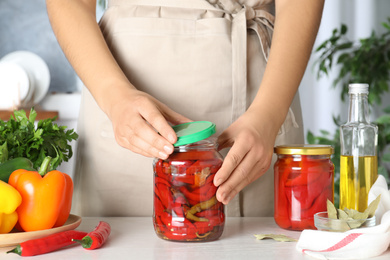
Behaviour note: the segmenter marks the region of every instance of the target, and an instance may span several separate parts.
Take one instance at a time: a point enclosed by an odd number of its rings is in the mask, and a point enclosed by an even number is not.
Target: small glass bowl
[[[370,227],[374,226],[376,225],[376,221],[375,216],[371,217],[371,218],[359,220],[359,219],[346,220],[338,219],[332,219],[328,218],[328,213],[326,212],[321,212],[314,214],[314,223],[316,228],[321,231],[342,232],[357,228]]]

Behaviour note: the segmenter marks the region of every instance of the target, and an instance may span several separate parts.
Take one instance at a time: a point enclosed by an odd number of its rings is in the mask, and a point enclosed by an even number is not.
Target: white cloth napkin
[[[381,198],[380,203],[376,212],[376,219],[379,224],[373,227],[355,229],[345,232],[333,232],[313,230],[305,230],[302,232],[296,247],[298,251],[313,257],[320,259],[359,259],[377,256],[385,252],[388,248],[390,244],[390,193],[385,178],[380,174],[377,180],[369,191],[368,203],[374,200],[381,193]]]

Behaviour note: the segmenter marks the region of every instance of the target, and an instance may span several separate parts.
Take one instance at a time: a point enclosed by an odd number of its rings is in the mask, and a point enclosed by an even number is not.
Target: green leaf
[[[29,116],[29,119],[30,123],[34,123],[37,116],[37,112],[32,108],[31,108]]]
[[[341,34],[344,34],[342,35],[346,34],[346,33],[348,29],[346,25],[344,24],[341,25],[341,31],[340,29]]]
[[[344,53],[340,55],[337,60],[337,64],[343,64],[346,60],[350,58],[350,54],[346,53]]]
[[[314,144],[315,142],[315,138],[312,132],[310,131],[308,131],[307,136],[307,140],[309,144]]]
[[[4,142],[0,147],[0,163],[2,163],[8,160],[8,153],[7,142]]]
[[[324,41],[323,43],[318,46],[315,50],[315,52],[319,52],[321,49],[325,48],[328,42],[329,41]]]
[[[338,51],[348,49],[352,47],[353,46],[353,42],[347,42],[342,44],[341,44],[336,47],[337,52]]]
[[[390,122],[390,115],[385,115],[381,116],[374,121],[378,124],[389,124]]]
[[[330,134],[330,132],[326,130],[320,130],[320,133],[326,136]]]

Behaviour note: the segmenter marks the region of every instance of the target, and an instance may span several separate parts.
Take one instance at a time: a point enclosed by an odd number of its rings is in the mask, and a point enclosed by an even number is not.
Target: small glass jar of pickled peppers
[[[222,165],[223,159],[217,150],[215,139],[209,138],[215,131],[215,125],[206,121],[198,121],[175,126],[174,129],[178,137],[178,141],[175,145],[174,152],[165,160],[155,159],[153,166],[154,170],[154,207],[153,218],[154,228],[157,236],[163,239],[175,241],[210,241],[218,239],[222,234],[225,222],[224,207],[222,203],[217,201],[216,196],[217,187],[213,185],[213,180],[216,173]]]
[[[327,199],[333,202],[334,194],[334,166],[331,160],[331,156],[335,150],[331,146],[325,145],[287,145],[274,147],[277,155],[277,160],[274,166],[274,218],[276,223],[282,228],[290,230],[316,229],[314,225],[314,215],[315,213],[327,210]]]

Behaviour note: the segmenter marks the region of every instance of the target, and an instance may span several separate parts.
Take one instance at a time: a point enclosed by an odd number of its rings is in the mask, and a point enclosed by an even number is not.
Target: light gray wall
[[[45,0],[0,0],[0,58],[11,52],[21,50],[25,50],[33,52],[43,58],[49,67],[51,78],[51,82],[49,92],[73,92],[78,91],[78,79],[74,71],[66,59],[59,46],[50,25],[46,10]]]

